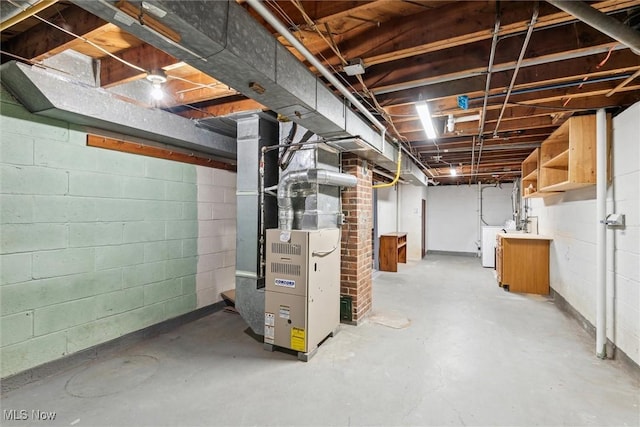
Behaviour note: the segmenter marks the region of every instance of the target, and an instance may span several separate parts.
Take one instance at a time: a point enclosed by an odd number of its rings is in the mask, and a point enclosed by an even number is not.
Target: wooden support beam
[[[234,96],[238,94],[236,90],[202,73],[192,75],[188,75],[184,77],[188,81],[174,79],[170,79],[167,86],[167,90],[173,93],[173,101],[169,103],[170,106],[199,103],[205,101],[212,100]]]
[[[557,125],[543,128],[526,129],[519,131],[502,132],[495,141],[506,141],[510,142],[517,141],[523,138],[534,137],[540,138],[539,143],[557,128]],[[432,141],[428,141],[423,130],[412,132],[407,132],[403,134],[417,150],[432,149],[436,147]],[[473,135],[458,136],[438,138],[437,142],[441,150],[447,148],[446,143],[462,143],[463,146],[470,146]]]
[[[145,145],[140,143],[114,139],[96,135],[87,134],[87,146],[107,149],[117,151],[169,160],[231,171],[236,171],[236,166],[206,157],[202,154],[187,153],[149,145]]]
[[[501,122],[499,131],[504,132],[543,128],[553,126],[552,116],[548,115],[527,118],[523,117],[505,119]],[[436,129],[442,139],[452,136],[469,135],[478,135],[479,122],[475,121],[456,124],[454,133],[443,132],[444,128],[444,121],[437,122],[442,126],[437,126]],[[401,134],[424,131],[420,121],[414,121],[412,122],[405,122],[397,126],[398,130]],[[497,122],[493,121],[486,124],[484,130],[485,136],[493,133]]]
[[[175,113],[181,116],[193,119],[198,119],[210,117],[219,117],[244,111],[255,110],[267,110],[267,108],[258,102],[251,99],[243,99],[207,106],[197,106],[198,110],[188,109]]]
[[[119,57],[126,61],[149,71],[156,69],[160,69],[178,63],[178,60],[172,56],[148,44],[142,44],[142,45],[120,52]],[[145,77],[146,74],[130,67],[112,57],[106,57],[101,60],[100,70],[102,87],[111,87],[123,83]]]
[[[461,2],[446,5],[434,12],[426,12],[408,17],[404,16],[387,22],[387,25],[376,28],[370,28],[366,33],[357,35],[341,42],[341,50],[346,57],[362,57],[367,67],[434,52],[462,45],[490,39],[492,35],[492,25],[487,26],[488,22],[493,23],[495,14],[494,2]],[[504,2],[501,6],[501,36],[509,35],[524,31],[531,17],[530,7],[523,7],[517,2]],[[537,29],[575,21],[574,17],[556,9],[545,3],[540,3],[540,15],[536,24]],[[606,0],[590,5],[603,12],[608,13],[640,5],[640,0]],[[459,21],[458,25],[451,24]]]
[[[54,4],[59,0],[40,0],[28,6],[23,10],[7,19],[2,21],[0,25],[0,31],[4,31],[13,26],[29,18]]]
[[[18,36],[15,37],[3,44],[3,50],[24,58],[35,60],[60,52],[69,48],[69,43],[76,43],[77,39],[45,23],[41,23]],[[51,19],[56,23],[66,25],[71,32],[79,35],[83,35],[107,25],[106,22],[94,15],[74,5],[72,5],[60,12],[59,16]]]
[[[558,45],[558,50],[552,53],[539,56],[531,56],[524,60],[518,76],[519,87],[559,83],[585,76],[596,77],[631,71],[640,67],[639,58],[628,49],[614,50],[605,64],[598,67],[607,54],[608,49],[617,45],[613,43],[607,42],[578,48]],[[436,99],[440,97],[464,94],[484,89],[486,66],[459,69],[454,67],[473,65],[471,59],[465,62],[441,58],[436,60],[431,64],[422,64],[409,67],[399,75],[385,72],[369,74],[369,82],[375,81],[377,76],[384,76],[384,81],[391,83],[382,85],[367,83],[380,101],[389,104],[389,99],[408,98],[412,96],[422,96],[422,99]],[[492,76],[492,89],[499,89],[507,87],[510,81],[515,61],[508,61],[503,63],[496,63],[495,69],[505,71],[495,71]],[[602,53],[566,59],[568,56],[581,54],[581,52],[598,52]],[[465,58],[465,52],[451,52],[452,58]],[[418,80],[413,76],[422,76]],[[442,62],[442,67],[436,66]]]

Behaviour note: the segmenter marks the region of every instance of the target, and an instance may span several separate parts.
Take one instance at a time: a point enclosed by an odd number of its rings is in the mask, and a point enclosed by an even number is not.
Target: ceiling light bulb
[[[450,176],[455,176],[457,175],[457,171],[454,167],[450,167]]]
[[[163,91],[160,83],[154,82],[152,85],[151,95],[154,100],[160,100],[164,97],[164,93]]]
[[[447,131],[449,132],[453,132],[455,128],[455,125],[454,116],[451,114],[448,115],[447,126]]]
[[[417,104],[416,105],[416,110],[421,121],[426,134],[428,139],[436,139],[437,135],[431,119],[429,108],[426,102],[422,102]]]

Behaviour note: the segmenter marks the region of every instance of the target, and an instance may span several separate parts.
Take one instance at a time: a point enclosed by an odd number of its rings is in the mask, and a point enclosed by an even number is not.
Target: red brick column
[[[342,171],[357,177],[358,182],[356,187],[345,188],[342,193],[342,209],[346,216],[346,223],[342,228],[341,257],[341,295],[351,295],[353,300],[352,317],[355,324],[361,322],[370,312],[372,305],[372,238],[371,233],[373,225],[372,198],[372,174],[369,162],[352,154],[344,153],[342,160]]]

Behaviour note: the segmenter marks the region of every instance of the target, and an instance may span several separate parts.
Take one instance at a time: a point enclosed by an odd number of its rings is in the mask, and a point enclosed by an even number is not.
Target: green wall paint
[[[196,166],[99,149],[85,146],[85,133],[66,123],[32,115],[3,92],[0,121],[0,280],[1,377],[5,377],[193,310],[204,303],[198,301],[196,281],[199,266],[198,177]],[[228,263],[208,267],[207,272],[218,268],[226,274],[234,267]],[[224,260],[233,256],[236,247],[227,247]],[[220,230],[220,234],[229,242],[235,237]],[[224,187],[234,191],[228,177]],[[227,288],[233,285],[225,282],[222,287]]]

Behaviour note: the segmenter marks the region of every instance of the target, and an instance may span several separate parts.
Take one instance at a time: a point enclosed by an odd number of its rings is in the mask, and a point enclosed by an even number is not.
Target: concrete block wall
[[[640,130],[640,103],[637,103],[613,119],[612,164],[613,185],[608,190],[607,213],[621,213],[626,215],[626,227],[622,229],[608,229],[607,234],[607,268],[608,272],[607,307],[607,337],[636,363],[640,364],[640,148],[639,140]],[[561,195],[531,200],[532,215],[538,216],[539,233],[552,236],[550,259],[550,283],[552,288],[593,325],[595,324],[596,290],[596,215],[595,186],[586,189],[567,192]]]
[[[234,288],[236,207],[235,198],[235,173],[85,146],[87,133],[67,123],[32,115],[3,92],[2,101],[0,152],[0,336],[1,377],[5,377],[213,303],[220,300],[220,291]]]

